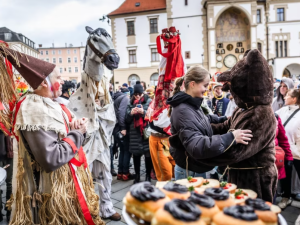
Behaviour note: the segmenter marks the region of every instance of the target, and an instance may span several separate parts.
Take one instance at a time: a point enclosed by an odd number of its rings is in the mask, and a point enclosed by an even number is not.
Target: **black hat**
[[[144,92],[143,86],[141,84],[139,80],[138,82],[137,80],[136,85],[134,85],[134,94],[138,93],[141,94]]]

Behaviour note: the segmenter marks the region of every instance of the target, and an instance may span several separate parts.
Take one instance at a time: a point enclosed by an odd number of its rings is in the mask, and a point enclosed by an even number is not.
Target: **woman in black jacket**
[[[175,82],[176,87],[174,89],[173,97],[169,98],[167,102],[171,107],[170,108],[169,115],[171,115],[171,129],[172,135],[169,139],[171,147],[170,146],[170,151],[176,163],[175,170],[175,180],[186,178],[189,176],[204,176],[204,173],[214,168],[197,162],[197,159],[208,159],[220,155],[237,143],[246,144],[250,141],[252,136],[250,130],[237,130],[221,135],[214,135],[210,123],[220,123],[224,121],[223,117],[218,117],[215,115],[211,115],[205,116],[200,106],[201,106],[203,99],[203,95],[207,90],[210,78],[209,72],[200,66],[196,66],[189,69],[184,77],[178,78]],[[184,83],[185,92],[179,90]]]
[[[130,103],[127,107],[126,117],[126,121],[129,125],[129,150],[133,155],[134,167],[136,175],[134,183],[138,183],[140,180],[140,172],[141,156],[144,155],[145,157],[146,177],[146,181],[151,181],[150,174],[153,166],[149,149],[149,140],[144,138],[144,130],[147,129],[148,125],[144,118],[150,103],[152,99],[147,95],[143,93],[144,91],[142,86],[138,80],[134,88],[134,93],[130,101]]]

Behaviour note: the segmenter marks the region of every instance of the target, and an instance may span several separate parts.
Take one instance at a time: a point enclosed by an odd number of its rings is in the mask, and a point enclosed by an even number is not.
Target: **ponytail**
[[[173,91],[173,97],[176,93],[180,92],[180,90],[184,80],[184,76],[180,77],[175,80],[175,87]],[[171,117],[172,110],[172,106],[170,106],[168,112],[168,117]]]

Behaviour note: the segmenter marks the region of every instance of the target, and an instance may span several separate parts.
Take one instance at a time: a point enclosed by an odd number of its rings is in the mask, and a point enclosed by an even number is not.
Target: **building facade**
[[[76,83],[81,81],[82,64],[81,59],[81,55],[82,47],[75,47],[71,46],[67,47],[42,47],[42,45],[40,45],[38,49],[40,53],[39,58],[46,61],[51,63],[56,64],[58,70],[64,80],[70,80]]]
[[[114,71],[115,86],[134,79],[146,81],[147,86],[157,83],[157,69],[160,58],[156,48],[156,38],[163,28],[174,26],[180,31],[182,43],[182,53],[186,66],[202,65],[212,73],[229,70],[240,60],[247,49],[258,48],[268,61],[274,77],[280,79],[284,76],[299,79],[300,73],[300,14],[296,12],[300,7],[300,0],[171,0],[126,0],[119,8],[109,14],[112,23],[112,31],[115,47],[121,59],[119,68]]]

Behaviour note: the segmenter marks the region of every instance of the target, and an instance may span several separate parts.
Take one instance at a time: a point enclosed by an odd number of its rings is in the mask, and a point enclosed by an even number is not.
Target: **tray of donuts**
[[[219,183],[218,181],[213,179],[193,178],[189,177],[188,179],[164,182],[157,182],[156,187],[149,182],[144,182],[133,185],[127,193],[123,200],[124,205],[122,213],[124,218],[128,225],[200,225],[281,225],[288,225],[280,213],[280,208],[276,206],[257,198],[257,194],[254,191],[245,189],[238,189],[236,185],[224,182]]]

